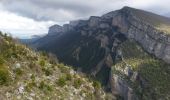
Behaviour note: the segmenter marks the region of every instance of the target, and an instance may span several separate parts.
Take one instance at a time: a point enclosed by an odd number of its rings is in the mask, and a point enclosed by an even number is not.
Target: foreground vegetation
[[[87,76],[81,73],[78,73],[73,70],[72,67],[58,62],[55,56],[51,54],[47,54],[43,52],[36,52],[12,39],[12,38],[8,36],[1,33],[0,36],[0,87],[1,85],[0,92],[0,99],[3,100],[96,100],[105,100],[113,98],[111,95],[105,93],[102,88],[99,82],[93,80],[88,78]]]

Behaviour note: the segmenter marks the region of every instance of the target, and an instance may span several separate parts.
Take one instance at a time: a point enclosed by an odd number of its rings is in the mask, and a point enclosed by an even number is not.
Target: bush
[[[32,88],[37,86],[35,82],[34,81],[27,83],[27,85],[25,87],[26,90],[30,92],[31,92],[31,90]]]
[[[73,84],[75,88],[79,88],[82,84],[83,83],[81,79],[79,78],[74,80],[74,84]]]
[[[3,65],[5,61],[4,60],[2,56],[0,56],[0,65]]]
[[[44,81],[41,81],[39,87],[39,88],[45,92],[52,91],[53,90],[51,86],[47,84],[46,85]]]
[[[9,73],[7,68],[4,68],[7,66],[4,66],[0,65],[0,85],[6,85],[9,81],[10,78]]]
[[[70,80],[72,80],[72,78],[71,74],[66,74],[66,80],[72,81]]]
[[[51,70],[48,68],[45,69],[44,67],[43,71],[44,71],[46,76],[52,75],[52,70]]]
[[[14,71],[16,74],[17,75],[19,76],[23,74],[23,70],[22,72],[21,68],[16,68]]]
[[[67,67],[63,64],[58,64],[58,67],[62,73],[69,73],[69,71],[70,71],[68,67]]]
[[[45,66],[45,60],[40,60],[39,63],[41,66]]]
[[[95,81],[93,82],[93,86],[96,90],[97,89],[101,88],[101,84],[97,81]]]
[[[62,87],[66,85],[66,78],[63,76],[59,78],[57,82],[57,86],[58,85]]]

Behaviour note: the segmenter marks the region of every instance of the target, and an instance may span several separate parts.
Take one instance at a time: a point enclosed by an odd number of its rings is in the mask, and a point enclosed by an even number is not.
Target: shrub
[[[35,75],[33,73],[30,78],[33,80],[31,81],[35,81]]]
[[[65,66],[63,65],[65,64],[58,64],[58,66],[61,72],[64,73],[69,73],[69,68]]]
[[[2,56],[0,56],[0,65],[3,65],[4,64],[4,60]]]
[[[27,85],[25,87],[26,90],[30,92],[31,92],[31,88],[36,87],[37,86],[35,82],[34,81],[27,83]]]
[[[97,89],[101,88],[101,84],[97,81],[95,81],[93,82],[93,86],[96,90]]]
[[[45,66],[45,60],[40,60],[39,63],[41,66]]]
[[[17,75],[19,76],[23,74],[23,72],[21,68],[16,68],[14,71],[16,74]]]
[[[45,69],[44,67],[43,71],[44,71],[46,76],[52,75],[52,70],[51,70],[48,68]]]
[[[63,76],[59,78],[57,82],[57,86],[58,85],[62,87],[66,85],[66,78]]]
[[[53,90],[51,86],[47,84],[46,85],[44,81],[41,81],[39,87],[39,89],[43,90],[45,92],[52,91]]]
[[[75,79],[74,82],[73,86],[76,88],[78,88],[82,85],[82,81],[79,77],[78,79]]]
[[[71,81],[72,79],[72,75],[70,74],[66,74],[66,80],[67,80]]]
[[[0,65],[0,85],[6,85],[8,82],[10,78],[9,73],[7,68],[4,68],[7,66],[4,66]]]

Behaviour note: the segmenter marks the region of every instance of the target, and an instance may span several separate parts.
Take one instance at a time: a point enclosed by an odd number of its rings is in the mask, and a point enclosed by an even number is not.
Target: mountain
[[[41,38],[45,36],[46,35],[33,35],[33,37],[32,35],[30,39],[19,39],[19,41],[25,44],[31,44]]]
[[[104,91],[99,82],[94,80],[95,79],[90,78],[82,73],[74,71],[72,67],[64,64],[63,63],[59,63],[54,55],[45,53],[46,52],[36,52],[26,46],[19,43],[15,40],[5,35],[0,34],[0,89],[0,100],[104,100],[108,99],[110,100],[115,98],[110,94],[105,92]]]
[[[82,20],[72,21],[68,24],[61,26],[57,25],[51,26],[49,30],[49,34],[42,38],[36,41],[31,45],[39,50],[44,50],[56,54],[59,60],[67,64],[74,66],[74,68],[78,70],[88,74],[100,81],[105,88],[111,90],[113,95],[117,97],[117,99],[130,100],[170,100],[170,80],[170,25],[170,19],[166,17],[162,16],[149,12],[133,8],[127,7],[122,8],[122,9],[110,12],[101,16],[92,16],[87,20]]]

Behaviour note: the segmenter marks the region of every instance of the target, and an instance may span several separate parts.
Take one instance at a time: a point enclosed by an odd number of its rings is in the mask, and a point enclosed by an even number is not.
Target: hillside
[[[27,47],[26,46],[19,43],[6,35],[3,35],[1,32],[0,37],[0,87],[1,85],[0,92],[0,99],[3,100],[69,100],[105,100],[109,100],[113,99],[113,96],[104,92],[99,82],[98,81],[94,81],[86,75],[74,71],[71,66],[65,65],[63,63],[59,63],[54,55],[45,53],[43,52],[36,52]]]
[[[117,99],[130,100],[170,100],[169,85],[170,75],[169,71],[170,57],[170,39],[169,32],[163,30],[157,29],[162,25],[169,27],[170,20],[168,18],[154,14],[149,12],[128,7],[125,7],[119,10],[113,11],[101,16],[91,16],[88,20],[84,20],[72,21],[68,24],[61,26],[57,25],[51,26],[49,30],[49,34],[42,38],[36,41],[31,45],[39,50],[44,50],[56,54],[59,60],[67,64],[74,66],[75,69],[86,73],[94,77],[102,83],[106,90],[111,89],[113,94],[117,96]]]
[[[155,58],[144,51],[140,46],[140,45],[133,40],[128,40],[118,46],[118,52],[116,56],[117,57],[116,62],[112,67],[111,75],[112,91],[115,94],[119,94],[123,97],[128,99],[124,100],[169,100],[170,98],[170,91],[169,93],[170,87],[170,69],[170,65],[162,61]],[[126,94],[131,94],[129,95]]]

